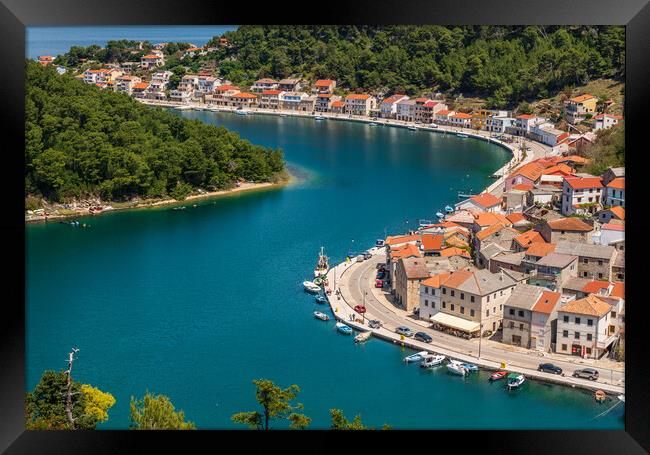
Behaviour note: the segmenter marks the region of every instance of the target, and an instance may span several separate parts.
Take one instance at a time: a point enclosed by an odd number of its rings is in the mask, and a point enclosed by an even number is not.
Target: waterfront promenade
[[[345,262],[331,269],[327,276],[333,292],[328,297],[330,305],[336,318],[360,331],[371,331],[375,337],[415,349],[438,353],[452,358],[473,363],[490,370],[505,370],[523,373],[526,377],[594,391],[600,390],[617,395],[624,393],[624,364],[605,360],[586,359],[537,352],[502,344],[485,338],[481,340],[481,353],[479,358],[479,339],[467,340],[433,330],[428,322],[420,320],[392,304],[383,291],[373,287],[376,264],[385,261],[385,253],[383,248],[371,248],[372,258],[360,263],[353,261]],[[407,326],[415,332],[419,330],[430,335],[434,340],[429,344],[395,334],[394,329],[398,326]],[[593,366],[601,372],[600,377],[597,381],[575,378],[571,376],[574,370]],[[537,365],[550,361],[564,370],[564,377],[537,371]],[[379,319],[384,325],[379,329],[369,329],[368,320]],[[353,310],[354,305],[364,304],[367,310],[365,315],[360,315]],[[355,314],[356,321],[352,322],[349,317]],[[341,290],[338,298],[335,289]]]

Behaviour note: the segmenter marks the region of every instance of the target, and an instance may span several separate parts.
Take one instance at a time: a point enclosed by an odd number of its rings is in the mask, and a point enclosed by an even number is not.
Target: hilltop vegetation
[[[183,119],[169,112],[145,106],[125,95],[102,90],[75,80],[68,75],[58,75],[54,69],[28,61],[26,65],[26,116],[25,177],[26,195],[37,195],[51,201],[61,201],[98,195],[105,200],[126,200],[135,197],[154,198],[171,196],[179,200],[197,188],[212,190],[232,187],[240,179],[256,182],[272,181],[285,168],[281,151],[254,145],[224,128]]]
[[[205,56],[197,57],[192,62],[214,59],[218,61],[221,75],[235,83],[244,85],[262,77],[281,78],[296,74],[310,79],[321,78],[337,79],[339,85],[351,91],[366,90],[379,95],[397,91],[413,95],[437,90],[487,98],[487,107],[513,107],[522,101],[549,97],[569,86],[583,85],[593,79],[608,77],[619,80],[624,76],[625,42],[624,28],[615,26],[308,26],[241,26],[238,30],[224,33],[231,46]],[[207,45],[217,45],[215,39]]]
[[[620,122],[619,124],[611,128],[599,131],[595,144],[588,149],[585,154],[591,160],[585,171],[595,175],[600,175],[609,167],[625,167],[625,127],[624,122]]]

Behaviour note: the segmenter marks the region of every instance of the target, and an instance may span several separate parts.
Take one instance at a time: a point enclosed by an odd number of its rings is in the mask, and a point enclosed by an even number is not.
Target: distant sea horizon
[[[214,36],[219,36],[227,31],[237,30],[238,25],[188,26],[138,26],[80,26],[28,27],[26,31],[26,58],[34,59],[41,55],[50,55],[55,56],[67,53],[72,46],[79,46],[86,47],[94,44],[104,46],[110,40],[118,40],[123,39],[149,41],[153,43],[164,42],[189,42],[202,47]]]

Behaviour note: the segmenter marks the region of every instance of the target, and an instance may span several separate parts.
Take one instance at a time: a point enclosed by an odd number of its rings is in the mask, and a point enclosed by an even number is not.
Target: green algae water
[[[359,412],[367,425],[389,424],[394,428],[587,429],[623,429],[623,405],[598,418],[614,401],[599,405],[588,392],[530,381],[516,392],[506,392],[503,382],[489,383],[485,371],[465,379],[448,375],[444,367],[430,372],[400,361],[408,352],[375,338],[360,346],[335,331],[333,322],[315,320],[311,312],[324,309],[302,290],[301,281],[310,279],[321,244],[336,264],[351,251],[364,251],[378,238],[415,227],[419,219],[433,219],[436,211],[456,201],[457,191],[479,190],[491,182],[488,176],[511,158],[504,149],[475,139],[350,122],[255,115],[243,116],[203,111],[178,114],[233,129],[254,143],[281,148],[297,181],[285,188],[238,194],[188,205],[186,211],[161,208],[108,214],[84,219],[92,227],[83,229],[57,223],[27,226],[26,385],[31,391],[45,369],[64,369],[66,356],[72,346],[80,348],[74,378],[114,394],[117,401],[102,429],[121,429],[129,426],[129,398],[149,391],[166,395],[200,428],[240,428],[229,420],[233,413],[257,409],[251,380],[266,377],[285,387],[294,383],[301,387],[299,399],[314,428],[328,428],[330,408],[341,408],[350,419]]]

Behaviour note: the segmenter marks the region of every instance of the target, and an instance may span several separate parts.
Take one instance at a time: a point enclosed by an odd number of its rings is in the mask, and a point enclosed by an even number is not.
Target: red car
[[[366,312],[366,308],[362,305],[356,305],[354,308],[355,311],[361,314],[365,313]]]
[[[383,286],[383,280],[379,279],[376,279],[375,286],[377,288],[382,288]]]

